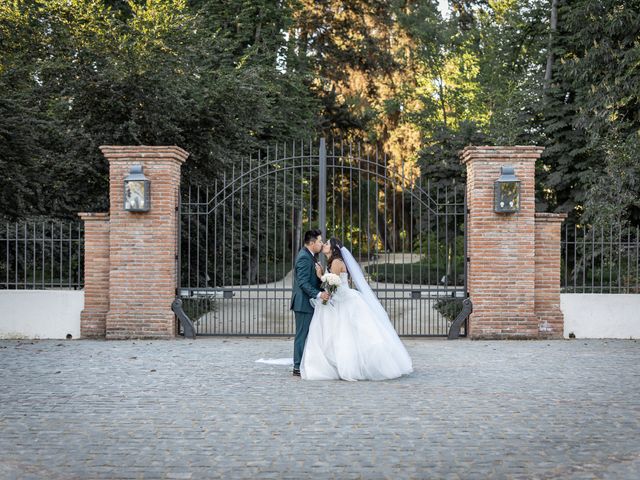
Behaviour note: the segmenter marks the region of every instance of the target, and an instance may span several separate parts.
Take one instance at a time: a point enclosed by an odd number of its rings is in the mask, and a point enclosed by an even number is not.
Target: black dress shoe
[[[294,368],[293,371],[293,376],[301,376],[300,370],[296,368]]]

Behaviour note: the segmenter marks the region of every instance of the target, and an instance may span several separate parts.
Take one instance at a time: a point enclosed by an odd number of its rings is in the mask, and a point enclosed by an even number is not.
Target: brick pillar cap
[[[540,212],[536,212],[535,217],[536,221],[557,222],[562,222],[567,218],[568,214],[566,213],[554,213]]]
[[[466,163],[472,159],[495,160],[503,162],[507,159],[535,159],[539,158],[545,147],[533,146],[467,146],[459,153],[462,163]]]
[[[176,160],[180,163],[184,163],[190,154],[178,146],[119,146],[105,145],[99,147],[103,154],[109,161],[116,160],[131,160],[140,159],[151,160],[172,159]]]
[[[100,221],[109,220],[109,213],[103,213],[87,212],[83,212],[77,214],[80,218],[86,222],[87,221]]]

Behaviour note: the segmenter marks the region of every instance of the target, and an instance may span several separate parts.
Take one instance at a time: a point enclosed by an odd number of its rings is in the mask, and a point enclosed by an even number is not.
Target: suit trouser
[[[313,313],[294,311],[295,316],[296,330],[294,345],[294,368],[298,369],[300,366],[304,348],[310,325]]]

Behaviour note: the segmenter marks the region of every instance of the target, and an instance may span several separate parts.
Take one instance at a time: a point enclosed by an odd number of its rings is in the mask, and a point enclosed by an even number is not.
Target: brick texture
[[[102,151],[110,164],[110,214],[79,214],[85,222],[85,306],[81,319],[82,337],[105,337],[109,339],[140,338],[172,338],[176,332],[176,320],[171,308],[177,281],[177,212],[181,166],[189,154],[178,147],[129,147],[103,146]],[[467,147],[460,155],[467,169],[467,203],[469,210],[467,233],[469,263],[468,286],[474,309],[469,322],[469,337],[474,338],[558,338],[562,336],[563,320],[560,307],[560,226],[564,216],[552,214],[536,214],[534,196],[535,164],[543,149],[539,147]],[[500,174],[500,165],[512,164],[521,183],[521,210],[514,214],[498,214],[493,211],[494,183]],[[143,164],[145,175],[151,180],[151,210],[147,212],[128,212],[123,210],[123,181],[134,164]]]
[[[187,152],[177,147],[120,146],[102,146],[101,150],[109,162],[110,176],[110,247],[109,308],[106,320],[106,339],[141,338],[169,338],[176,335],[176,318],[170,307],[175,295],[177,276],[176,260],[177,248],[177,210],[180,180],[180,168],[188,156]],[[123,180],[129,174],[130,166],[140,163],[151,184],[151,209],[147,212],[128,212],[123,209]]]
[[[84,271],[85,277],[84,300],[84,308],[81,314],[81,336],[87,338],[94,338],[105,337],[106,329],[106,318],[109,307],[109,284],[110,256],[109,233],[109,215],[105,213],[79,213],[80,218],[85,222],[85,264]]]
[[[536,213],[535,218],[535,301],[535,313],[538,321],[539,333],[540,338],[563,338],[563,315],[560,308],[560,281],[561,251],[560,247],[561,237],[561,225],[567,214]]]
[[[539,147],[520,146],[516,147],[466,147],[461,154],[461,159],[467,168],[467,203],[469,210],[467,230],[469,263],[468,276],[468,286],[473,308],[469,323],[469,336],[476,339],[485,338],[538,338],[538,320],[535,314],[535,202],[534,198],[535,178],[535,163],[543,149]],[[520,212],[512,214],[499,214],[494,212],[494,182],[499,178],[501,165],[513,165],[517,176],[521,182]]]

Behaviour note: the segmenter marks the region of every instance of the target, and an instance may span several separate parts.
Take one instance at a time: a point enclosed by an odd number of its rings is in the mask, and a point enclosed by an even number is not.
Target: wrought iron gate
[[[329,236],[339,237],[360,262],[373,289],[379,297],[399,334],[407,336],[446,336],[451,322],[467,295],[466,278],[464,184],[452,189],[435,189],[415,171],[406,171],[403,163],[394,163],[374,150],[322,139],[318,142],[296,142],[267,149],[239,164],[215,184],[207,186],[188,185],[182,188],[180,223],[180,283],[178,291],[184,310],[193,322],[197,335],[294,335],[294,315],[289,309],[293,263],[306,229],[319,228]]]

